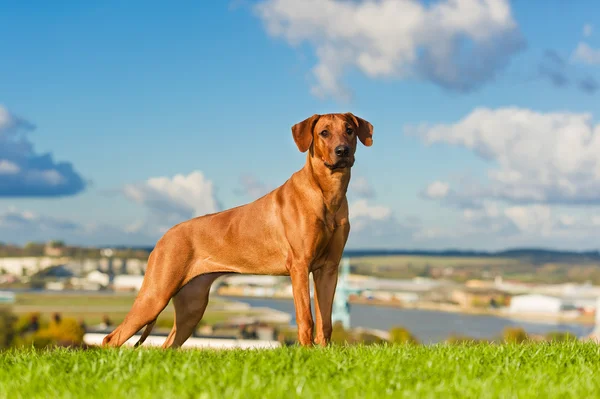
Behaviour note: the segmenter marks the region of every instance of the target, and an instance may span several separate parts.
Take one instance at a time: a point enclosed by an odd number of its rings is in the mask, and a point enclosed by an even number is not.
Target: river
[[[352,327],[361,327],[388,330],[395,326],[401,326],[407,329],[423,343],[436,343],[444,340],[453,334],[475,338],[486,339],[497,338],[505,327],[522,327],[530,334],[543,334],[556,331],[569,332],[579,337],[588,335],[594,327],[575,324],[549,323],[535,323],[509,319],[495,316],[465,314],[426,310],[405,309],[374,305],[350,304],[350,322]],[[294,304],[291,299],[268,299],[237,297],[223,297],[221,298],[247,303],[254,307],[266,307],[292,314],[292,323],[295,322]]]

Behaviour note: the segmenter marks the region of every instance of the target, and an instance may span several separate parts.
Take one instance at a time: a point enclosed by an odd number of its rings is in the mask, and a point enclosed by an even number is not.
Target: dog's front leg
[[[327,250],[327,257],[323,266],[313,271],[313,277],[315,285],[316,331],[316,343],[322,346],[326,346],[330,341],[332,330],[332,309],[337,283],[339,266],[345,245],[347,241],[350,229],[349,223],[345,220],[336,229],[329,243]]]
[[[316,334],[315,342],[322,346],[326,346],[330,341],[332,330],[332,308],[338,277],[338,263],[334,264],[327,264],[320,268],[313,271],[313,275],[315,292]]]
[[[306,346],[312,345],[313,337],[313,322],[311,310],[309,283],[309,278],[308,267],[295,269],[290,273],[292,284],[294,302],[296,314],[296,321],[298,328],[298,339],[301,345]]]

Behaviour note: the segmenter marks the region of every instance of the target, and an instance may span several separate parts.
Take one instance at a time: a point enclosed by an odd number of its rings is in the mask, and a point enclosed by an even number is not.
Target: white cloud
[[[552,213],[549,206],[541,205],[532,205],[530,206],[516,206],[505,209],[504,214],[519,230],[521,232],[526,234],[547,235],[551,234],[552,230],[556,223],[552,218]]]
[[[593,27],[592,25],[588,23],[589,24],[585,24],[583,28],[583,36],[585,37],[589,37],[592,35],[593,31]]]
[[[0,105],[0,197],[50,197],[74,195],[85,189],[86,183],[69,162],[55,162],[49,153],[41,154],[35,153],[33,145],[26,136],[34,129],[33,125],[9,112],[6,108]]]
[[[489,237],[500,237],[514,234],[518,232],[517,226],[513,223],[511,219],[506,216],[506,210],[501,208],[499,204],[489,201],[483,201],[480,207],[472,208],[466,208],[462,210],[461,221],[457,228],[452,231],[457,236],[472,236],[481,234],[485,234]]]
[[[549,240],[565,238],[565,243],[569,240],[588,240],[585,242],[594,242],[589,239],[600,232],[600,223],[594,223],[594,218],[578,216],[559,210],[555,207],[540,204],[507,206],[495,201],[483,201],[481,207],[467,208],[463,209],[458,224],[450,231],[442,229],[429,228],[429,230],[437,232],[430,238],[447,237],[452,237],[466,244],[470,239],[484,237],[492,241],[512,242],[517,245],[521,242],[537,243],[537,245],[542,245]]]
[[[5,107],[0,106],[0,130],[3,130],[13,126],[15,123],[13,116],[11,115]]]
[[[240,177],[241,190],[235,190],[240,194],[246,195],[253,200],[257,199],[263,196],[271,191],[272,189],[254,176],[249,174],[245,174]]]
[[[492,161],[494,166],[488,171],[489,184],[481,186],[472,186],[459,191],[454,190],[452,196],[455,203],[457,196],[465,198],[493,198],[522,203],[600,204],[600,125],[594,123],[590,114],[570,113],[565,112],[541,113],[525,109],[511,107],[494,110],[480,107],[455,124],[426,125],[405,128],[408,133],[419,135],[429,144],[442,142],[470,149],[485,160]]]
[[[124,190],[126,197],[149,208],[154,214],[160,218],[162,223],[178,223],[190,218],[218,211],[219,206],[216,199],[212,181],[208,180],[201,171],[194,171],[187,175],[178,174],[172,177],[153,177],[142,183],[125,185]]]
[[[137,233],[141,231],[148,226],[146,224],[143,220],[139,220],[134,222],[133,222],[125,226],[123,229],[126,233]]]
[[[24,228],[33,227],[42,230],[71,230],[76,229],[80,226],[76,223],[66,220],[52,217],[42,216],[30,211],[21,211],[14,207],[10,207],[7,211],[0,213],[0,227],[17,230]]]
[[[600,65],[600,50],[592,47],[586,43],[580,42],[576,48],[574,52],[572,57],[574,61],[577,61],[584,64],[593,65]]]
[[[349,208],[350,218],[360,219],[361,218],[365,218],[373,220],[383,220],[389,218],[391,215],[391,209],[388,207],[377,205],[369,205],[368,200],[362,199],[350,204]]]
[[[440,238],[444,238],[448,236],[448,232],[443,229],[438,227],[425,227],[418,230],[413,233],[412,238],[416,241],[429,241]]]
[[[0,160],[0,174],[15,174],[19,173],[20,169],[18,165],[13,162],[6,160]]]
[[[320,97],[331,96],[347,98],[350,92],[341,82],[344,72],[355,68],[370,78],[421,78],[452,90],[465,91],[471,90],[492,79],[509,61],[512,56],[525,46],[512,13],[508,0],[442,0],[426,5],[417,0],[354,1],[332,0],[263,0],[254,7],[270,36],[283,38],[293,46],[306,42],[313,46],[318,60],[312,71],[315,83],[311,89],[312,93]]]
[[[351,232],[348,241],[347,248],[361,249],[372,248],[398,248],[407,244],[416,230],[420,228],[420,224],[419,220],[410,219],[398,220],[389,207],[371,204],[367,199],[360,199],[349,204],[349,211],[351,227]]]
[[[439,199],[447,197],[449,193],[450,188],[448,183],[443,182],[439,181],[435,181],[429,185],[426,189],[425,194],[428,198]]]
[[[153,245],[160,236],[156,229],[142,228],[132,229],[94,223],[84,224],[72,220],[45,215],[34,212],[13,207],[0,212],[0,233],[1,241],[17,244],[23,244],[30,241],[44,242],[55,239],[64,240],[69,244],[78,245]]]
[[[599,247],[596,238],[600,233],[600,216],[594,216],[594,211],[579,212],[581,209],[561,209],[561,207],[542,205],[523,205],[509,206],[496,201],[483,201],[480,207],[464,208],[452,226],[424,226],[413,234],[413,240],[421,246],[429,246],[435,248],[452,248],[494,250],[503,250],[508,248],[539,247],[550,247],[568,250],[588,250]]]
[[[352,178],[349,186],[349,192],[359,197],[364,198],[371,198],[375,197],[375,192],[369,181],[364,177],[358,176]]]

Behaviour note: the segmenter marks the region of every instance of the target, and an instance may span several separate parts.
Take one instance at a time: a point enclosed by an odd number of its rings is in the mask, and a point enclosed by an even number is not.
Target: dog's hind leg
[[[148,324],[153,323],[158,316],[169,302],[170,298],[165,295],[154,292],[140,292],[140,294],[136,299],[130,311],[123,322],[111,333],[104,338],[103,345],[118,347],[122,345],[137,332],[143,327]]]
[[[210,273],[196,277],[184,286],[173,298],[173,303],[175,310],[175,320],[173,328],[163,345],[163,348],[178,348],[190,337],[203,316],[208,303],[210,287],[215,280],[225,273]]]
[[[137,347],[143,344],[147,338],[150,334],[156,323],[156,319],[153,320],[153,321],[146,325],[146,326],[142,334],[142,335],[138,341],[134,346]]]
[[[183,278],[183,272],[174,278],[172,273],[168,273],[175,268],[173,264],[178,259],[169,259],[163,256],[160,252],[156,253],[154,251],[149,259],[147,271],[141,288],[129,312],[122,323],[112,332],[104,338],[102,345],[117,347],[122,345],[137,332],[146,325],[152,325],[146,330],[149,333],[153,324],[158,316],[167,305],[172,297],[180,288]]]

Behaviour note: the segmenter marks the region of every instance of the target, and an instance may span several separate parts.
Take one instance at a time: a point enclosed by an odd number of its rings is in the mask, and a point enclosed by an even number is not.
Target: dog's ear
[[[358,137],[363,144],[368,147],[373,144],[373,138],[372,140],[373,132],[373,127],[371,123],[359,117],[357,117],[351,113],[346,113],[346,115],[352,118],[357,127],[357,133]]]
[[[292,126],[292,132],[294,140],[298,148],[302,152],[306,152],[310,147],[312,143],[313,139],[313,131],[316,123],[321,115],[316,114]]]

